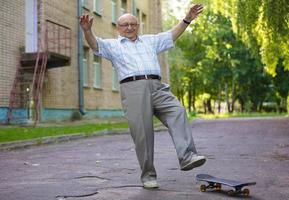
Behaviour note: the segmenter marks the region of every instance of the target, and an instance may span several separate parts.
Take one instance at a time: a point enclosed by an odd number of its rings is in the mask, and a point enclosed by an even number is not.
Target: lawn
[[[89,136],[89,135],[98,131],[104,130],[121,129],[126,129],[128,128],[128,124],[123,122],[124,123],[114,123],[92,124],[74,125],[68,126],[46,127],[35,127],[37,128],[29,127],[0,127],[0,143],[16,141],[23,140],[29,140],[39,138],[55,136],[62,135],[74,134],[83,133]]]

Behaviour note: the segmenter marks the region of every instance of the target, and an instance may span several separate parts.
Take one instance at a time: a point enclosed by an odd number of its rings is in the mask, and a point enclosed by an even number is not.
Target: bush
[[[197,117],[197,112],[191,111],[193,112],[188,113],[187,115],[189,119],[190,120],[191,120]]]
[[[71,116],[71,121],[75,121],[83,119],[82,118],[82,117],[81,113],[77,110],[78,111],[74,111]]]
[[[273,102],[264,102],[262,106],[262,111],[267,112],[277,112],[278,108],[278,107],[277,103]]]

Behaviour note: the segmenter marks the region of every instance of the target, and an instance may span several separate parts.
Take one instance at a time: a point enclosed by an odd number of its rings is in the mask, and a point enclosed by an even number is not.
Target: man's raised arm
[[[174,41],[178,39],[180,36],[185,30],[191,22],[192,21],[196,18],[197,18],[199,14],[203,11],[203,7],[201,4],[197,4],[192,6],[188,12],[185,17],[179,24],[172,28],[172,36]]]
[[[82,15],[80,18],[80,26],[82,27],[85,38],[89,46],[94,50],[98,51],[98,45],[95,37],[91,29],[93,22],[93,18],[90,18],[89,15]]]

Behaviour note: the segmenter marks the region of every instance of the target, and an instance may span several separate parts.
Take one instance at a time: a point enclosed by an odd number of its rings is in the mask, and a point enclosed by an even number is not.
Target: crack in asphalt
[[[91,178],[95,178],[103,180],[112,180],[110,179],[98,176],[94,176],[90,175],[92,176],[82,176],[72,178],[74,179],[80,179]]]
[[[70,195],[72,196],[68,195],[61,195],[54,197],[58,200],[63,200],[67,198],[77,198],[86,197],[93,196],[99,193],[97,192],[92,192],[94,193],[79,195]]]

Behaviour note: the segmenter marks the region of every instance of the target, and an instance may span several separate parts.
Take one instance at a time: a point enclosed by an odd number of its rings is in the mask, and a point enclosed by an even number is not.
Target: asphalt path
[[[192,131],[197,148],[200,154],[207,156],[208,160],[204,166],[187,172],[180,171],[173,143],[167,131],[163,131],[155,134],[155,166],[158,173],[158,181],[161,187],[156,190],[144,190],[139,180],[140,172],[137,161],[132,140],[129,134],[109,135],[77,140],[70,142],[0,152],[0,200],[119,200],[189,200],[193,199],[208,200],[242,199],[242,196],[230,197],[225,191],[231,189],[223,186],[223,192],[209,191],[200,193],[199,188],[202,183],[195,180],[196,173],[207,173],[222,178],[247,181],[256,181],[257,185],[248,187],[252,196],[246,199],[259,200],[289,200],[289,118],[247,118],[245,119],[209,120],[197,120],[192,125]]]

